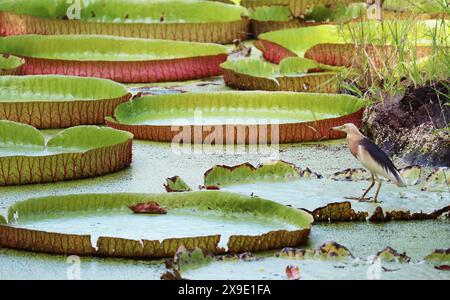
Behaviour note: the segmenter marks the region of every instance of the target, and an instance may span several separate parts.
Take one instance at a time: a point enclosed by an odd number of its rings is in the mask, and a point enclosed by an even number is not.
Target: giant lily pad
[[[27,0],[9,1],[0,1],[0,35],[40,34],[45,35],[75,34],[112,35],[129,37],[165,39],[204,42],[230,43],[235,39],[246,39],[248,29],[248,19],[244,17],[247,13],[245,8],[238,6],[205,1],[189,0],[154,0],[150,1],[126,0],[81,1],[78,13],[77,6],[65,0]]]
[[[0,119],[14,121],[28,124],[40,129],[57,128],[64,128],[79,125],[89,125],[104,124],[104,118],[113,114],[115,107],[121,103],[128,101],[131,97],[124,86],[111,81],[102,79],[62,76],[1,76],[0,81]]]
[[[326,6],[335,5],[339,3],[350,4],[348,3],[362,2],[357,0],[308,0],[243,0],[239,3],[244,7],[255,9],[259,7],[266,6],[287,6],[293,16],[298,17],[303,16],[307,14],[316,6]]]
[[[54,136],[46,142],[43,134],[34,128],[28,125],[2,120],[0,124],[0,186],[52,182],[98,176],[114,172],[129,166],[132,158],[132,141],[133,136],[129,133],[108,128],[101,128],[94,126],[80,126],[67,129]]]
[[[420,58],[431,54],[432,35],[431,31],[436,30],[437,36],[445,36],[445,31],[437,24],[436,20],[431,20],[412,23],[407,21],[364,22],[350,23],[344,26],[330,24],[270,32],[261,35],[255,45],[262,50],[265,58],[272,63],[279,63],[283,58],[295,56],[309,58],[328,65],[347,66],[352,65],[359,52],[362,48],[374,61],[375,66],[385,57],[395,61],[396,57],[395,46],[395,35],[391,32],[408,32],[408,36],[417,42],[415,58]],[[359,44],[357,48],[354,43]]]
[[[9,210],[9,224],[0,226],[0,247],[56,254],[69,254],[137,258],[153,258],[173,256],[181,245],[191,250],[198,247],[217,254],[224,251],[220,242],[222,236],[227,242],[226,246],[230,252],[261,251],[306,243],[313,218],[308,213],[281,205],[271,201],[218,191],[208,192],[177,193],[163,194],[100,194],[72,195],[34,199],[16,203]],[[153,201],[168,209],[167,215],[135,215],[127,208],[132,204]]]
[[[15,75],[19,73],[20,69],[24,63],[24,60],[20,58],[11,55],[5,54],[4,55],[0,55],[0,75]]]
[[[299,92],[313,92],[336,93],[338,89],[337,74],[338,68],[319,64],[314,61],[297,57],[283,59],[279,66],[267,63],[263,61],[255,59],[228,61],[221,65],[225,82],[229,86],[236,89],[251,90],[286,91]]]
[[[142,82],[181,81],[212,76],[220,74],[220,64],[225,61],[227,56],[225,46],[212,44],[180,42],[163,40],[153,40],[105,36],[67,35],[50,36],[24,35],[0,38],[0,52],[9,53],[27,59],[21,71],[22,75],[53,74],[84,76],[106,78],[121,82]]]
[[[366,3],[354,3],[347,5],[339,2],[334,8],[328,7],[324,5],[315,6],[309,9],[304,15],[299,18],[292,16],[289,7],[285,6],[268,6],[258,7],[250,12],[251,21],[250,26],[252,34],[256,37],[263,33],[273,31],[310,26],[314,26],[326,23],[343,23],[364,17],[366,13]]]
[[[448,191],[442,192],[429,192],[421,191],[420,185],[409,186],[405,189],[401,189],[388,182],[384,183],[380,196],[382,203],[367,203],[343,200],[347,196],[358,196],[368,185],[369,181],[338,181],[327,178],[319,179],[309,176],[303,176],[303,172],[299,168],[285,162],[276,162],[271,164],[254,167],[247,164],[233,167],[216,166],[205,173],[205,187],[218,187],[223,190],[258,196],[276,201],[283,204],[304,209],[311,211],[316,221],[363,221],[367,219],[374,222],[396,220],[410,220],[435,219],[444,214],[448,214],[450,210],[450,195]]]
[[[112,127],[132,132],[136,138],[157,141],[173,141],[187,143],[203,143],[218,144],[242,143],[256,144],[279,142],[284,143],[339,138],[341,134],[330,131],[330,127],[349,122],[360,124],[360,118],[366,102],[355,97],[344,95],[312,94],[305,94],[281,92],[270,93],[258,92],[226,92],[224,93],[201,93],[151,96],[138,98],[133,101],[118,106],[114,115],[115,119],[107,118],[107,124]]]

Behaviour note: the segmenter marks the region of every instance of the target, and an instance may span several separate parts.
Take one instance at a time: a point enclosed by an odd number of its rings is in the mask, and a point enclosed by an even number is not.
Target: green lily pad
[[[62,35],[50,36],[23,35],[0,38],[0,52],[9,53],[21,57],[25,57],[26,61],[20,73],[24,75],[53,74],[83,76],[106,78],[121,82],[152,82],[186,80],[213,76],[220,74],[220,64],[226,60],[227,54],[226,47],[215,44],[182,42],[163,40],[156,40],[92,35]]]
[[[158,141],[182,141],[186,143],[213,142],[220,144],[237,143],[256,143],[264,138],[270,143],[271,137],[266,134],[267,130],[274,130],[278,127],[279,132],[278,136],[281,143],[328,139],[341,137],[341,135],[331,132],[330,127],[343,123],[352,122],[359,125],[362,109],[367,102],[354,97],[345,95],[311,94],[305,94],[281,92],[274,93],[254,92],[225,92],[221,93],[195,93],[168,95],[161,95],[138,98],[132,101],[118,106],[114,115],[115,119],[107,118],[107,124],[112,127],[132,132],[136,138]],[[252,129],[248,136],[241,136],[239,132]],[[272,132],[272,140],[276,139],[277,132]],[[195,134],[192,139],[191,133],[203,132],[203,135]],[[238,133],[228,132],[235,127]],[[270,124],[274,129],[267,129]],[[219,131],[224,133],[220,135]]]
[[[398,12],[409,11],[416,13],[438,14],[439,13],[450,13],[450,10],[445,0],[420,0],[412,2],[408,0],[385,0],[383,3],[383,8],[387,10],[400,11]]]
[[[307,240],[312,219],[308,213],[281,205],[271,201],[216,191],[204,192],[157,194],[106,194],[72,195],[32,199],[17,203],[9,209],[9,225],[0,226],[0,247],[48,253],[107,256],[137,258],[152,258],[173,256],[182,244],[188,249],[202,248],[213,253],[222,253],[221,235],[227,243],[228,250],[232,252],[261,251],[302,244]],[[155,201],[168,210],[166,215],[135,215],[128,208],[131,204]],[[175,229],[172,224],[178,225]]]
[[[304,57],[316,60],[322,63],[333,65],[345,66],[354,58],[356,49],[354,45],[356,41],[360,45],[365,45],[369,55],[373,55],[376,59],[377,52],[371,48],[382,47],[385,52],[393,51],[389,48],[398,42],[392,32],[403,32],[416,42],[417,50],[417,57],[420,58],[430,54],[430,47],[433,43],[433,37],[432,32],[436,30],[437,37],[445,37],[445,32],[436,20],[420,21],[412,23],[407,21],[390,21],[388,20],[381,23],[372,21],[350,23],[344,26],[334,25],[330,24],[278,31],[261,34],[255,45],[263,51],[265,58],[271,62],[278,63],[284,58],[293,56]]]
[[[24,64],[24,60],[18,57],[10,55],[1,55],[0,53],[0,76],[3,75],[14,75],[18,74],[22,65]]]
[[[0,185],[16,185],[51,182],[98,176],[114,172],[129,166],[131,162],[131,145],[133,136],[129,133],[108,128],[102,128],[94,126],[79,126],[64,130],[46,142],[43,134],[33,127],[25,124],[1,120],[0,125]]]
[[[164,184],[164,186],[167,192],[187,192],[191,191],[191,188],[185,183],[183,179],[178,176],[173,176],[175,177],[167,178],[166,180],[166,184]]]
[[[445,192],[422,192],[420,185],[409,186],[405,189],[401,189],[388,182],[384,183],[380,195],[381,203],[367,203],[355,201],[346,201],[343,197],[358,196],[368,187],[368,181],[337,181],[329,178],[319,179],[308,178],[299,176],[290,176],[290,171],[286,172],[286,168],[279,167],[285,162],[277,162],[278,167],[272,167],[266,172],[272,175],[263,177],[253,174],[237,175],[244,173],[247,167],[238,166],[225,168],[221,166],[215,167],[205,173],[205,185],[212,184],[223,190],[261,197],[294,207],[305,209],[311,212],[317,222],[324,221],[365,221],[369,216],[369,220],[375,222],[396,220],[435,219],[442,215],[447,214],[450,210],[450,194]],[[220,171],[225,169],[232,170],[232,172]],[[290,163],[285,167],[292,168]],[[229,174],[234,174],[233,178]]]
[[[222,71],[226,85],[233,88],[249,90],[288,91],[299,92],[317,92],[336,93],[338,89],[337,78],[337,72],[342,71],[340,68],[319,64],[312,60],[296,57],[283,59],[279,66],[255,59],[246,59],[226,62],[221,65]]]
[[[335,0],[280,0],[241,0],[240,4],[245,7],[250,8],[254,10],[259,7],[268,6],[284,6],[288,7],[291,14],[296,17],[301,17],[307,14],[314,8],[318,6],[322,6],[335,5],[337,1]],[[340,0],[339,3],[346,4],[362,2],[359,0]]]
[[[157,0],[150,1],[126,0],[108,0],[107,6],[103,1],[80,2],[79,13],[77,13],[77,6],[64,0],[20,0],[16,1],[1,1],[0,6],[0,35],[37,34],[49,35],[72,34],[116,35],[130,37],[166,39],[206,42],[228,43],[236,39],[246,39],[248,20],[244,18],[247,14],[247,10],[239,6],[207,1],[185,0]],[[19,26],[25,22],[28,26]]]
[[[105,123],[104,117],[112,115],[116,106],[129,100],[131,95],[124,86],[111,81],[102,79],[65,76],[1,76],[0,81],[0,119],[13,121],[28,124],[40,129],[57,128],[63,128],[81,125],[100,125]]]
[[[448,249],[437,249],[425,257],[425,260],[428,262],[439,263],[450,263],[450,248]]]
[[[422,190],[431,191],[437,191],[450,192],[449,188],[450,184],[450,168],[444,167],[443,167],[435,169],[425,180],[425,185]]]
[[[289,8],[286,6],[261,6],[263,7],[258,7],[251,11],[250,12],[250,17],[252,20],[263,21],[282,21],[286,22],[290,20],[291,18],[291,14]]]

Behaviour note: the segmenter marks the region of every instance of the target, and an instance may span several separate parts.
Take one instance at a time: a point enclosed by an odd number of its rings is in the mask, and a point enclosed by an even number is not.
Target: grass
[[[360,97],[383,101],[403,94],[408,87],[417,87],[426,86],[438,81],[448,81],[450,62],[447,35],[448,26],[443,14],[441,19],[436,20],[436,27],[430,31],[428,36],[431,40],[431,55],[424,58],[418,57],[419,49],[413,28],[420,22],[421,11],[417,11],[405,20],[382,20],[378,23],[383,29],[381,34],[376,35],[368,31],[366,27],[354,23],[341,25],[341,31],[350,32],[351,43],[358,47],[356,66],[349,71],[344,78],[352,78],[341,82],[344,89]],[[376,44],[382,46],[370,53],[361,45],[369,45]],[[441,1],[442,10],[446,10],[447,1]],[[380,50],[386,47],[390,44],[389,50]],[[447,97],[449,95],[441,95]]]

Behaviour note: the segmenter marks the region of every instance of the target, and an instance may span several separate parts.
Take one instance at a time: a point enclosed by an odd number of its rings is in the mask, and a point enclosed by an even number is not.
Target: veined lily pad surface
[[[0,75],[15,75],[19,73],[20,69],[24,63],[24,60],[18,57],[7,54],[2,54],[4,55],[0,55]]]
[[[124,86],[109,80],[66,76],[4,76],[0,77],[0,119],[14,121],[28,124],[40,129],[57,128],[63,128],[80,125],[91,125],[104,124],[104,118],[113,114],[115,108],[120,104],[129,100],[131,95]]]
[[[15,249],[56,254],[70,254],[136,258],[153,258],[173,256],[181,244],[190,250],[199,247],[214,253],[222,253],[225,245],[230,252],[259,251],[275,249],[285,246],[294,246],[306,243],[313,218],[308,213],[281,205],[270,201],[217,191],[203,192],[160,194],[103,194],[73,195],[33,199],[17,203],[9,209],[9,223],[0,227],[0,246]],[[129,206],[138,203],[144,203],[154,201],[169,210],[166,215],[136,215],[129,210]]]
[[[136,138],[157,141],[173,141],[187,143],[209,142],[218,144],[241,143],[255,144],[278,141],[282,143],[338,138],[340,134],[330,131],[330,127],[350,122],[359,124],[363,108],[366,102],[357,98],[345,95],[313,94],[305,94],[282,92],[274,93],[252,92],[226,92],[224,93],[209,93],[162,95],[138,98],[130,102],[118,106],[114,115],[115,119],[107,118],[107,124],[115,128],[132,132]]]
[[[426,183],[410,185],[406,188],[402,189],[386,181],[383,186],[382,203],[371,203],[345,200],[344,197],[360,196],[370,182],[366,180],[350,181],[340,181],[337,177],[325,176],[325,178],[313,173],[308,169],[302,170],[294,165],[281,161],[257,167],[246,164],[232,167],[222,166],[217,166],[205,172],[205,186],[217,188],[224,190],[257,196],[276,201],[283,204],[311,211],[316,221],[363,221],[367,219],[374,222],[381,222],[395,220],[434,219],[450,212],[450,195],[448,190],[433,192],[421,189]]]
[[[26,61],[20,73],[24,75],[53,74],[83,76],[104,78],[127,83],[171,81],[179,81],[207,77],[220,74],[220,64],[226,60],[227,55],[225,46],[213,44],[197,43],[104,36],[68,35],[45,36],[41,35],[24,35],[0,38],[0,52],[9,53],[24,58]]]
[[[77,126],[63,131],[46,141],[44,135],[33,127],[23,124],[2,120],[0,124],[0,186],[51,182],[98,176],[114,172],[130,166],[132,156],[132,140],[133,136],[129,133],[108,128],[102,128],[94,126]]]
[[[248,25],[247,12],[245,8],[239,6],[213,2],[193,0],[154,0],[150,1],[134,0],[111,0],[81,1],[79,6],[64,0],[20,0],[16,1],[2,0],[0,4],[0,35],[40,34],[44,35],[77,34],[112,35],[130,37],[164,39],[205,42],[229,43],[236,39],[243,39],[247,38]]]
[[[355,54],[355,41],[368,48],[369,55],[372,55],[378,59],[377,52],[371,48],[380,46],[385,51],[392,51],[390,48],[394,42],[389,35],[389,31],[401,31],[407,28],[410,34],[410,38],[415,40],[417,44],[417,58],[423,57],[430,54],[432,41],[432,31],[435,30],[438,37],[445,37],[445,31],[436,20],[430,20],[412,23],[407,21],[389,21],[377,22],[373,21],[349,23],[343,26],[331,24],[284,30],[261,34],[255,45],[262,50],[265,58],[269,61],[274,63],[278,63],[283,59],[287,57],[298,56],[313,59],[321,63],[332,65],[349,66]]]
[[[225,82],[229,86],[233,88],[245,90],[291,91],[294,92],[314,92],[335,93],[338,91],[337,76],[338,68],[319,64],[313,60],[297,57],[283,59],[279,66],[255,59],[250,59],[231,61],[227,61],[221,65]]]

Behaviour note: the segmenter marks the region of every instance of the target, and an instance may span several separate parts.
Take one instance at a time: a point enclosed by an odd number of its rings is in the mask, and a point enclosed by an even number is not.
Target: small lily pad
[[[173,176],[175,177],[167,178],[166,180],[166,184],[164,184],[164,186],[167,192],[188,192],[192,190],[185,182],[182,178],[178,176]]]

